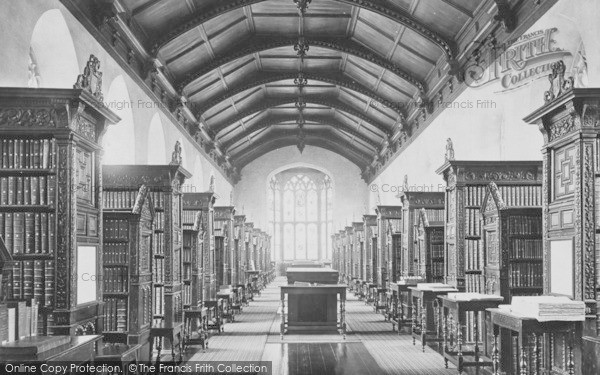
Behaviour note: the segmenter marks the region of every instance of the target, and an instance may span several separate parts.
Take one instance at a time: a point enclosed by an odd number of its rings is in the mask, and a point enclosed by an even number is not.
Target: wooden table
[[[367,291],[365,300],[365,304],[367,304],[374,303],[376,299],[377,293],[377,289],[378,285],[375,283],[367,283],[366,285]]]
[[[345,285],[325,285],[307,286],[289,285],[280,287],[281,308],[282,308],[280,331],[282,340],[285,331],[340,331],[345,339],[346,334],[345,313],[346,289]],[[337,312],[337,308],[338,294],[340,303],[339,308],[340,317],[338,323]],[[288,295],[288,304],[287,315],[286,310],[285,296]]]
[[[207,330],[216,330],[217,333],[224,332],[223,309],[224,300],[219,298],[218,300],[208,300],[204,302],[204,306],[208,309]]]
[[[411,328],[414,346],[418,338],[421,342],[423,352],[428,342],[442,342],[443,340],[440,334],[440,311],[438,297],[451,292],[459,292],[456,288],[449,286],[442,288],[432,288],[426,284],[418,284],[418,286],[410,287],[412,300],[412,326]]]
[[[207,329],[208,311],[208,307],[191,307],[183,310],[183,316],[184,325],[183,330],[183,350],[186,350],[189,346],[197,344],[201,345],[202,349],[205,350],[208,346],[208,336]],[[197,330],[198,338],[193,338],[193,331]]]
[[[286,271],[288,282],[288,286],[297,282],[315,283],[322,284],[328,284],[337,285],[338,281],[339,275],[338,271],[328,268],[295,268],[291,269],[287,269]]]
[[[392,294],[392,303],[396,305],[392,307],[392,315],[390,319],[394,330],[396,325],[398,328],[399,335],[401,327],[412,325],[412,300],[410,287],[415,287],[418,283],[405,283],[399,282],[397,283],[392,283],[390,287]]]
[[[475,367],[477,372],[480,367],[488,367],[492,365],[491,359],[484,356],[480,351],[482,342],[479,341],[479,336],[481,332],[486,332],[485,326],[481,328],[480,324],[483,320],[483,316],[487,308],[495,308],[504,301],[504,297],[493,295],[489,295],[474,293],[459,293],[456,298],[448,295],[439,297],[442,307],[443,356],[444,354],[445,367],[448,368],[448,361],[456,366],[460,375],[466,367]],[[464,331],[467,324],[467,312],[473,312],[472,327],[472,340],[465,336]]]
[[[234,322],[234,311],[232,307],[234,299],[234,291],[229,289],[222,289],[217,292],[217,298],[224,300],[223,314],[223,318],[228,320],[226,322]]]
[[[19,355],[19,351],[11,350],[10,354],[0,354],[0,362],[18,363],[38,361],[47,362],[70,362],[78,364],[93,362],[97,353],[98,345],[103,335],[82,335],[80,336],[71,336],[69,340],[65,344],[53,349],[45,351],[36,355],[26,354]],[[18,349],[22,345],[28,345],[27,340],[22,339],[9,343],[2,344],[2,348],[11,348]],[[32,338],[34,340],[38,337],[36,336]],[[43,339],[44,335],[39,337]]]
[[[140,360],[138,357],[139,352],[143,345],[129,345],[118,343],[114,344],[110,344],[100,345],[96,354],[94,364],[99,365],[105,364],[113,366],[111,365],[119,364],[121,371],[113,373],[114,375],[121,374],[127,375],[132,374],[138,374],[138,371],[130,371],[130,364],[137,364]],[[107,373],[102,375],[108,375]]]
[[[382,312],[382,310],[385,317],[385,313],[387,306],[387,288],[383,287],[377,287],[375,291],[376,291],[376,295],[374,303],[374,309],[376,313]]]
[[[156,344],[157,352],[157,363],[160,362],[160,357],[162,349],[162,339],[169,340],[171,349],[172,359],[175,362],[175,346],[178,346],[180,360],[182,360],[182,354],[181,345],[182,339],[183,323],[178,322],[169,324],[161,322],[150,328],[150,347],[149,349],[150,353],[149,358],[152,359],[152,348],[156,339],[158,339]]]
[[[564,335],[566,347],[564,353],[565,366],[564,371],[568,374],[575,374],[575,368],[579,367],[579,373],[588,374],[585,370],[581,371],[581,358],[576,359],[574,355],[574,345],[580,347],[582,323],[581,321],[547,321],[541,322],[534,318],[516,314],[506,309],[493,308],[487,309],[493,329],[492,360],[493,374],[498,375],[503,372],[523,375],[549,373],[565,373],[561,371],[554,371],[554,353],[555,335],[559,334]],[[518,363],[513,362],[512,347],[512,342],[499,344],[499,337],[502,330],[506,330],[510,333],[509,338],[516,337],[518,345]],[[550,348],[544,357],[542,353],[542,338],[545,334],[547,338],[544,347]],[[506,353],[507,349],[512,353]]]

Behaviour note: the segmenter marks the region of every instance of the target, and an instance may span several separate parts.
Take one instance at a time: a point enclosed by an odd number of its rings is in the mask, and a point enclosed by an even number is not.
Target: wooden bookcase
[[[34,300],[39,304],[38,334],[73,335],[77,332],[97,333],[102,331],[102,285],[99,279],[82,275],[100,275],[102,270],[102,153],[100,145],[107,126],[121,120],[102,104],[102,93],[91,89],[48,89],[0,88],[0,190],[0,234],[13,258],[10,267],[6,266],[7,301]]]
[[[446,283],[454,286],[462,291],[483,293],[485,285],[483,278],[483,247],[481,241],[481,207],[485,193],[486,186],[493,180],[502,191],[508,190],[506,201],[516,205],[532,205],[524,202],[539,203],[542,179],[542,163],[537,161],[467,161],[447,160],[445,164],[436,171],[443,176],[446,184],[445,203],[445,255],[446,263],[445,267]]]
[[[585,369],[600,368],[600,362],[596,354],[600,348],[597,340],[589,340],[600,335],[600,310],[597,306],[600,278],[600,261],[597,251],[600,241],[600,159],[599,155],[600,133],[599,123],[600,89],[572,88],[572,78],[564,77],[565,68],[562,61],[554,65],[552,86],[545,95],[546,103],[524,120],[538,126],[543,136],[544,144],[542,151],[543,161],[544,185],[542,207],[544,213],[543,222],[543,267],[544,271],[543,292],[568,296],[576,300],[584,301],[588,312],[582,329],[586,344],[585,352],[591,354],[583,356],[582,367],[576,366],[575,373],[579,374]],[[551,347],[555,354],[567,349],[559,335],[554,335],[555,339]],[[565,370],[561,355],[554,355],[550,358],[558,369]],[[575,349],[575,357],[581,354],[578,345]]]
[[[253,236],[254,222],[244,222],[244,255],[245,255],[244,259],[245,271],[254,270],[253,257]],[[244,282],[247,286],[252,280],[248,279],[248,274],[249,273],[245,272],[244,277]]]
[[[364,266],[365,281],[371,283],[375,283],[377,279],[377,215],[363,215],[365,245],[364,260],[363,262]]]
[[[344,230],[344,249],[346,258],[346,265],[345,265],[347,276],[347,282],[351,283],[353,277],[355,277],[354,272],[354,265],[355,261],[354,254],[354,246],[353,239],[354,235],[352,226],[346,226]]]
[[[214,224],[214,203],[216,199],[211,191],[201,193],[184,193],[182,201],[184,210],[200,215],[200,224],[198,241],[197,245],[199,249],[198,257],[201,259],[198,267],[200,274],[199,278],[202,290],[202,296],[201,300],[204,305],[208,301],[216,301],[217,288],[216,273],[216,260],[215,247]]]
[[[244,230],[246,217],[243,215],[234,215],[234,250],[232,259],[233,263],[232,274],[233,284],[237,286],[238,285],[244,284],[245,266],[245,237]]]
[[[422,209],[426,209],[427,219],[432,222],[443,222],[444,218],[444,192],[416,192],[406,191],[401,194],[402,208],[402,224],[401,229],[402,243],[400,271],[400,276],[416,276],[421,275],[422,269],[419,269],[418,258],[418,242],[417,238],[420,213]]]
[[[154,234],[152,242],[152,255],[153,311],[154,325],[163,325],[171,326],[182,322],[183,307],[182,290],[183,283],[181,275],[182,261],[182,248],[183,240],[181,187],[186,179],[192,176],[180,164],[181,158],[176,144],[172,165],[110,165],[104,167],[103,179],[106,185],[110,186],[111,194],[117,195],[121,194],[127,195],[137,191],[143,184],[147,187],[154,206]]]
[[[354,266],[355,264],[354,273],[355,277],[361,281],[365,280],[364,265],[364,255],[365,249],[364,238],[365,240],[364,231],[364,222],[353,222],[352,224],[354,239],[353,237],[354,251]]]
[[[540,295],[542,291],[543,268],[542,263],[543,256],[542,239],[542,212],[540,206],[510,206],[505,203],[498,187],[492,181],[487,189],[481,210],[483,218],[483,240],[485,259],[485,293],[503,296],[505,303],[510,303],[513,295]]]
[[[378,233],[377,254],[377,283],[380,288],[389,288],[388,282],[392,283],[397,281],[399,274],[399,269],[401,250],[401,241],[400,233],[402,222],[402,206],[377,206],[376,210],[377,216],[377,229]]]
[[[139,354],[148,353],[150,328],[153,316],[152,307],[152,247],[154,208],[147,186],[142,185],[138,191],[122,191],[121,186],[105,183],[103,187],[103,270],[102,274],[104,310],[104,324],[103,335],[106,342],[140,345]]]
[[[219,285],[232,285],[232,268],[235,250],[234,247],[234,224],[235,208],[232,206],[222,206],[220,207],[215,207],[214,221],[215,227],[215,235],[223,238],[223,253],[221,257],[223,260],[223,277],[217,281]]]
[[[183,225],[182,270],[183,292],[183,303],[184,309],[197,308],[202,306],[203,275],[202,262],[203,258],[202,249],[202,216],[201,212],[194,210],[188,210],[184,204],[183,209]]]
[[[436,210],[421,208],[417,213],[416,241],[415,262],[415,272],[414,276],[420,276],[428,283],[443,283],[445,278],[444,266],[445,262],[444,251],[444,233],[443,210]]]

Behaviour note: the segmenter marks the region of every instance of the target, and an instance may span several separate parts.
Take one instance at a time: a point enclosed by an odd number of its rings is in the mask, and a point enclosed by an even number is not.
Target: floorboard
[[[332,333],[316,334],[287,334],[282,341],[279,332],[280,317],[279,312],[279,286],[285,283],[285,278],[279,277],[272,283],[236,317],[235,323],[225,324],[225,332],[210,337],[208,350],[186,354],[185,359],[192,361],[272,361],[274,375],[310,375],[331,374],[348,375],[371,374],[425,375],[456,374],[456,368],[445,369],[443,357],[429,347],[422,353],[420,345],[413,346],[411,337],[405,333],[399,334],[391,331],[391,324],[384,321],[382,314],[376,314],[372,307],[350,295],[346,305],[348,333],[345,341],[341,335]]]

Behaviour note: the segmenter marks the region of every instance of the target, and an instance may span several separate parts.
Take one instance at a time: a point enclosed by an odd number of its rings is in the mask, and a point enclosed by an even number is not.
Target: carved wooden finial
[[[73,88],[77,89],[81,89],[85,90],[89,92],[99,101],[103,101],[102,84],[102,73],[100,70],[100,63],[99,59],[92,54],[89,59],[84,69],[83,74],[78,75],[77,80],[73,87]]]
[[[409,187],[408,180],[408,175],[404,175],[403,186],[403,190],[404,192],[408,191]]]
[[[181,165],[182,163],[182,149],[181,145],[179,141],[176,141],[174,148],[174,150],[172,153],[172,159],[170,163],[172,165]]]
[[[211,174],[209,182],[209,191],[214,193],[215,191],[215,176]]]
[[[453,143],[450,137],[449,139],[448,137],[446,147],[445,160],[448,161],[453,160],[455,159],[455,155],[454,150]]]
[[[546,103],[547,103],[559,97],[572,90],[574,86],[574,78],[572,77],[565,78],[566,67],[563,60],[559,60],[551,65],[552,71],[549,75],[548,78],[550,82],[550,89],[544,93],[544,99]]]

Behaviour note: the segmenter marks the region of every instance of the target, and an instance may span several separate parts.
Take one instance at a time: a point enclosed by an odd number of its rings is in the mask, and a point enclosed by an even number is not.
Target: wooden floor
[[[322,334],[287,334],[282,341],[279,334],[280,315],[278,314],[279,302],[279,286],[286,282],[285,278],[277,278],[268,288],[237,316],[235,322],[226,324],[225,332],[212,336],[209,341],[209,348],[204,352],[200,351],[186,356],[189,361],[272,361],[273,375],[343,374],[348,375],[371,374],[424,375],[456,374],[456,369],[445,369],[443,357],[428,347],[423,354],[420,345],[413,346],[411,337],[407,334],[399,334],[391,331],[391,324],[384,321],[383,316],[375,313],[372,308],[350,295],[346,308],[347,312],[348,334],[345,341],[340,335],[330,333]]]

